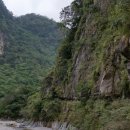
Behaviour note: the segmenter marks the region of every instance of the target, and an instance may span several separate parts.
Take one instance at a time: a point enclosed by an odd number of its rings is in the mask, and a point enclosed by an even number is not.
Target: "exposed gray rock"
[[[119,68],[121,64],[121,55],[125,57],[128,60],[125,66],[125,63],[124,66],[128,72],[128,77],[130,81],[130,60],[129,62],[130,58],[130,39],[128,37],[124,36],[123,36],[120,41],[118,46],[113,49],[114,50],[112,54],[111,51],[111,46],[109,49],[109,56],[110,54],[112,58],[109,60],[108,58],[107,68],[108,69],[104,68],[103,73],[100,77],[102,78],[99,79],[100,83],[99,91],[101,95],[109,96],[117,94],[119,94],[121,90],[120,91],[119,85],[121,80],[121,76],[119,72],[118,71]]]
[[[129,60],[127,64],[128,75],[129,81],[130,79],[130,62]]]
[[[112,93],[113,85],[113,75],[111,71],[107,72],[104,72],[101,82],[100,87],[100,93],[103,95],[110,95]]]
[[[4,45],[5,45],[4,41],[4,37],[3,33],[0,32],[0,55],[3,55],[4,53]]]
[[[74,61],[73,65],[74,65],[71,78],[70,83],[68,86],[67,88],[66,86],[66,91],[68,94],[69,97],[70,95],[74,98],[76,98],[77,94],[76,96],[76,88],[79,83],[79,81],[83,78],[81,77],[85,77],[86,73],[87,72],[83,70],[87,70],[85,69],[89,67],[89,65],[87,61],[89,61],[90,57],[90,48],[89,46],[85,46],[83,47],[79,50],[77,54],[76,53],[74,57]],[[71,87],[71,91],[70,89]],[[68,90],[70,91],[67,91]]]
[[[56,122],[52,124],[52,130],[78,130],[76,128],[67,123],[64,123]]]

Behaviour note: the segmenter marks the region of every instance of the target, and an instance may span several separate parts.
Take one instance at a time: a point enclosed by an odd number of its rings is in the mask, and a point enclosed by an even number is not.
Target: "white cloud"
[[[23,15],[29,13],[35,13],[40,14],[46,16],[50,18],[52,18],[57,21],[59,21],[59,16],[60,12],[62,9],[63,8],[71,3],[74,0],[3,0],[8,9],[13,12],[14,15],[18,16]]]

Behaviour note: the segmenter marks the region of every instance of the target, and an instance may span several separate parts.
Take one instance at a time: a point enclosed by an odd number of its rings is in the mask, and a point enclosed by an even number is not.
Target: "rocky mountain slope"
[[[129,7],[130,5],[130,0],[75,0],[71,5],[65,8],[61,13],[63,20],[63,24],[69,27],[70,31],[68,35],[62,44],[57,59],[56,65],[54,69],[45,79],[43,83],[42,92],[42,100],[35,95],[39,101],[36,102],[41,102],[42,106],[38,111],[30,101],[27,109],[31,108],[40,115],[36,118],[45,122],[51,122],[58,121],[63,123],[67,121],[66,128],[67,130],[69,124],[74,125],[77,129],[82,130],[130,130],[129,120],[130,121],[129,114],[130,116],[129,99],[130,94],[129,69],[130,37],[130,29],[129,31],[130,23],[130,19],[129,15],[130,11]],[[24,112],[31,118],[35,118],[35,115],[29,113],[29,111]]]
[[[51,125],[55,124],[55,129],[64,130],[76,129],[81,130],[129,130],[130,126],[129,121],[130,123],[130,90],[129,71],[130,67],[129,62],[130,54],[130,29],[129,31],[130,23],[130,15],[129,17],[130,9],[130,0],[76,0],[69,6],[64,8],[61,13],[62,24],[67,27],[68,27],[69,31],[61,46],[56,60],[56,64],[53,70],[44,79],[42,87],[41,92],[37,92],[28,97],[27,105],[22,109],[21,114],[25,119],[30,119],[35,122],[38,121],[43,122],[44,125],[51,127]],[[25,24],[24,28],[27,26]]]

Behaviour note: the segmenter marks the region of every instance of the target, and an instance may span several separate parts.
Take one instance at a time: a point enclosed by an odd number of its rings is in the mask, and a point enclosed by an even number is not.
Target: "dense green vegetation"
[[[4,48],[0,57],[0,116],[11,117],[15,118],[21,116],[20,112],[21,108],[25,106],[28,96],[35,92],[40,90],[40,87],[43,79],[46,75],[49,70],[53,65],[55,60],[56,55],[56,51],[63,36],[56,22],[51,20],[46,17],[34,14],[29,14],[19,17],[14,17],[10,11],[8,11],[3,2],[0,0],[0,37],[1,41],[0,42],[1,47],[3,43]]]
[[[38,76],[43,77],[45,73],[44,70],[40,69],[38,64],[34,65],[37,63],[47,66],[37,59],[34,61],[30,60],[26,60],[27,65],[31,64],[31,71],[20,71],[27,67],[26,64],[19,64],[20,61],[24,61],[25,57],[24,57],[29,48],[25,49],[23,54],[19,52],[14,54],[20,54],[20,59],[15,55],[13,61],[9,58],[5,54],[5,58],[1,58],[3,63],[7,64],[1,64],[1,71],[8,71],[3,73],[8,77],[18,78],[15,89],[13,88],[11,93],[6,95],[1,100],[2,104],[0,107],[1,115],[6,116],[4,115],[15,117],[18,115],[26,119],[30,119],[34,121],[41,121],[45,123],[52,123],[53,121],[66,122],[76,127],[80,130],[129,130],[130,114],[130,83],[129,79],[130,75],[129,69],[130,59],[130,15],[130,0],[74,0],[70,6],[64,8],[61,12],[61,21],[60,25],[63,30],[67,31],[67,35],[63,41],[61,47],[59,48],[55,66],[43,80],[42,85],[41,92],[35,90],[36,86],[39,86],[39,79],[35,76],[33,80],[34,85],[30,80],[24,80],[29,78],[26,73],[24,73],[24,77],[22,78],[23,72],[26,72],[33,75],[35,68],[38,68],[37,73]],[[49,42],[52,37],[52,33],[48,38],[46,34],[44,34],[39,29],[43,25],[40,23],[36,28],[32,28],[42,17],[40,16],[39,20],[35,19],[33,14],[15,18],[16,25],[20,25],[20,29],[28,31],[21,37],[33,35],[37,37],[36,40],[40,42],[39,39],[44,37]],[[14,68],[19,71],[20,75],[15,77]],[[4,92],[1,91],[1,96],[2,98],[4,93],[9,91],[4,89],[9,87],[3,87]],[[34,36],[33,40],[29,39],[29,43],[36,47],[34,44]],[[34,58],[38,53],[33,53]],[[18,32],[12,32],[17,36]],[[9,47],[7,53],[11,52]],[[50,60],[54,58],[49,55]],[[14,96],[10,94],[15,92],[15,96]],[[26,99],[26,104],[22,102]],[[49,23],[49,31],[51,27]],[[48,25],[49,22],[44,22]],[[31,22],[26,22],[31,20]],[[6,27],[5,23],[4,27]],[[17,40],[19,40],[18,36]]]
[[[62,44],[59,50],[55,66],[51,73],[47,76],[43,82],[42,91],[40,95],[40,101],[37,102],[42,102],[40,106],[43,106],[39,110],[36,115],[39,115],[37,120],[41,120],[45,122],[50,122],[54,121],[67,122],[78,128],[80,130],[130,130],[129,120],[129,116],[130,112],[129,105],[130,84],[129,79],[129,69],[127,70],[126,64],[129,63],[129,49],[130,21],[129,16],[130,10],[129,8],[130,4],[130,0],[85,0],[81,1],[79,0],[75,0],[71,5],[63,9],[61,13],[62,23],[65,26],[69,28],[69,32]],[[44,110],[44,106],[46,103],[49,109],[48,104],[52,104],[54,103],[58,111],[55,111],[55,109],[51,108],[53,114],[46,109],[47,115],[44,117],[42,114],[42,108]],[[26,105],[24,113],[28,113],[32,119],[35,119],[26,107],[27,107],[33,106],[33,110],[37,111],[37,106],[33,104],[33,100],[37,98],[32,97],[32,103],[28,102],[27,106]],[[102,93],[101,89],[102,82],[104,82],[104,86],[103,86],[106,90],[110,88],[111,92],[106,93]],[[49,120],[45,117],[48,117],[50,112],[53,120]],[[121,42],[125,45],[119,46]],[[57,102],[58,101],[60,102],[58,107]],[[45,118],[41,119],[41,116]],[[123,51],[123,46],[125,48]]]

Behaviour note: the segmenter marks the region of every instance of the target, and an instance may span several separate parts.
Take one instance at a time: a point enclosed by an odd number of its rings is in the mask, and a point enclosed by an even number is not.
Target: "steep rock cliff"
[[[130,30],[129,32],[130,22],[129,11],[130,1],[128,0],[84,0],[80,1],[76,0],[74,1],[78,6],[78,12],[82,13],[78,14],[78,20],[73,16],[75,22],[75,18],[77,22],[70,30],[70,32],[59,51],[59,55],[58,55],[55,69],[53,71],[44,82],[42,94],[43,96],[43,100],[47,98],[51,98],[52,100],[59,99],[62,105],[62,109],[58,119],[60,120],[70,122],[82,130],[112,130],[124,129],[128,130],[130,127],[128,124],[129,119],[125,112],[129,114],[130,112],[126,104],[130,101],[123,98],[129,98],[130,90],[129,88],[130,84],[129,80],[130,76],[130,63],[129,58],[130,54]],[[119,112],[124,115],[124,117],[117,114]],[[51,80],[48,81],[49,77]],[[125,99],[121,100],[120,98]]]
[[[41,93],[37,92],[32,95],[28,98],[27,104],[21,112],[24,117],[28,119],[32,119],[34,121],[41,121],[44,125],[49,126],[53,126],[54,130],[61,129],[67,130],[71,129],[88,130],[130,130],[130,98],[130,50],[130,19],[129,14],[130,0],[75,0],[70,7],[65,8],[62,13],[63,15],[66,11],[65,20],[63,20],[63,24],[68,27],[68,33],[61,46],[56,60],[56,64],[52,71],[48,75],[44,80],[42,86]],[[30,27],[33,23],[22,25],[24,29]],[[22,17],[24,23],[28,18],[25,17],[24,20]],[[36,31],[32,30],[33,34]],[[37,30],[38,26],[37,25],[36,30]]]
[[[62,69],[58,72],[61,73],[61,71],[65,71],[65,76],[62,76],[63,79],[59,79],[62,88],[64,88],[63,96],[67,97],[71,96],[73,98],[78,97],[77,89],[79,85],[84,84],[88,84],[88,86],[91,90],[92,95],[97,93],[101,95],[111,96],[115,94],[120,95],[123,88],[123,86],[118,87],[123,81],[124,75],[120,74],[125,72],[126,77],[128,77],[127,68],[124,60],[129,60],[129,34],[128,36],[129,24],[128,15],[126,11],[130,2],[126,3],[122,1],[115,1],[107,0],[105,1],[83,1],[83,8],[84,8],[82,16],[78,24],[77,30],[75,32],[73,41],[69,42],[71,48],[72,45],[72,50],[70,50],[72,54],[71,59],[66,59],[59,56],[58,60],[59,64],[57,63],[56,71],[57,75],[53,77],[58,77],[57,67]],[[64,62],[66,62],[62,65],[59,65]],[[60,57],[62,59],[59,61]],[[117,18],[120,17],[120,19]],[[70,68],[71,65],[71,70]]]

